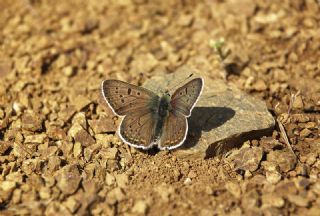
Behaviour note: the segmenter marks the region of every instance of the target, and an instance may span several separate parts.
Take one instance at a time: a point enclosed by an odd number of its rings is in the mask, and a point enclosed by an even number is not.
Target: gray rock
[[[200,76],[204,78],[204,89],[200,98],[192,112],[192,114],[188,120],[189,126],[189,131],[188,136],[184,144],[174,152],[177,156],[205,158],[224,153],[235,147],[239,147],[245,140],[258,138],[271,132],[275,124],[274,119],[267,109],[265,103],[242,92],[235,87],[227,85],[223,80],[215,80],[203,75],[194,69],[186,67],[182,67],[172,74],[154,77],[146,82],[143,86],[161,95],[161,91],[168,89],[171,93],[179,86],[191,79]],[[191,73],[193,76],[188,78]]]

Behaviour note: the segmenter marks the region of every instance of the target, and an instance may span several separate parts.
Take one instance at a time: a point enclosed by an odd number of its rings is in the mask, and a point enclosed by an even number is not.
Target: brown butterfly
[[[179,88],[171,95],[167,92],[160,96],[145,88],[137,86],[118,80],[106,80],[102,82],[102,94],[107,103],[116,115],[123,117],[118,132],[121,139],[126,143],[137,148],[148,149],[155,145],[162,150],[168,150],[176,148],[183,144],[186,138],[188,131],[188,124],[187,120],[202,91],[204,82],[202,78],[195,78]]]

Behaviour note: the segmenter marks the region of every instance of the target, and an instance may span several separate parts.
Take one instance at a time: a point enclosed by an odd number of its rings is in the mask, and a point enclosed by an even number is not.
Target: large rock
[[[200,98],[192,112],[192,114],[188,120],[189,126],[189,131],[188,136],[184,144],[173,152],[178,156],[198,157],[205,158],[224,153],[233,148],[237,147],[242,144],[245,140],[258,138],[271,132],[275,124],[274,118],[268,111],[264,102],[258,99],[252,97],[242,92],[235,87],[228,85],[222,80],[213,80],[193,69],[185,67],[182,67],[174,73],[162,76],[157,76],[147,81],[143,86],[161,95],[161,91],[174,88],[173,91],[180,85],[186,82],[189,75],[194,74],[190,79],[200,76],[204,78],[204,89]]]

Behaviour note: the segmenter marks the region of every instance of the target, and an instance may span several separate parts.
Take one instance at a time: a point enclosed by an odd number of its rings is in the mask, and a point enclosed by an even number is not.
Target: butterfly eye
[[[131,88],[128,88],[128,95],[132,94],[131,93]]]

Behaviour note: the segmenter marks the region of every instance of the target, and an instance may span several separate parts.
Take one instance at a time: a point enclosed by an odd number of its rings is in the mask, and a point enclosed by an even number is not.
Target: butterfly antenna
[[[182,80],[173,84],[172,87],[166,90],[165,93],[168,93],[178,86],[179,86],[183,83],[188,79],[192,77],[194,74],[192,73],[190,74],[189,75],[189,76]]]

